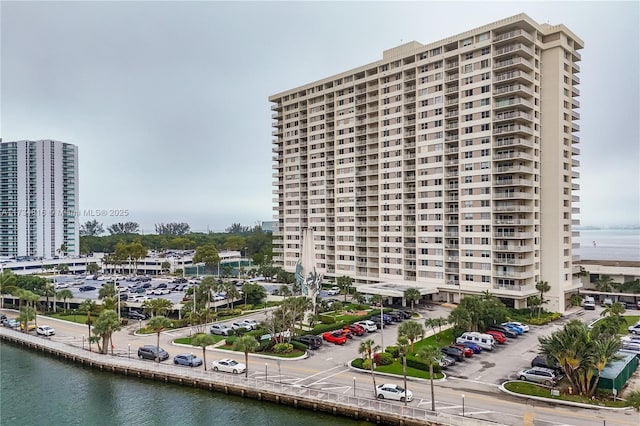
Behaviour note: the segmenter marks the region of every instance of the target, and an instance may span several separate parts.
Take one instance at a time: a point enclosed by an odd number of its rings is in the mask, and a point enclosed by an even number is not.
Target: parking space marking
[[[486,410],[471,412],[465,410],[465,415],[476,415],[492,413],[495,411],[490,410]]]
[[[323,391],[336,391],[345,389],[343,393],[352,388],[349,386],[334,386],[332,387],[324,387],[320,389]]]

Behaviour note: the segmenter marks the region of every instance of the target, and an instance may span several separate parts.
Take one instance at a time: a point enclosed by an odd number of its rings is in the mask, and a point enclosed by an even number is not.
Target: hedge
[[[429,364],[419,359],[412,356],[407,356],[407,358],[406,362],[408,367],[412,367],[421,370],[429,372]],[[439,364],[438,363],[434,364],[433,369],[434,373],[440,372],[441,368]]]
[[[392,355],[391,354],[386,352],[381,352],[383,353],[378,353],[374,354],[374,361],[376,365],[388,365],[392,364],[394,359]]]
[[[400,351],[398,347],[396,346],[389,346],[385,348],[385,352],[386,352],[390,353],[393,357],[394,358],[398,358],[400,355]]]
[[[307,345],[301,342],[292,340],[290,343],[293,347],[294,348],[303,351],[307,351],[308,349]]]
[[[351,362],[351,366],[355,368],[363,369],[363,365],[364,359],[360,358],[356,358]]]

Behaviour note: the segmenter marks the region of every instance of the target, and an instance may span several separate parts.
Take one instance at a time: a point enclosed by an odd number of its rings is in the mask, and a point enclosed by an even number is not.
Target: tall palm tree
[[[66,306],[67,311],[69,307],[67,303],[67,299],[69,299],[73,298],[73,293],[68,289],[61,289],[57,294],[57,298],[62,299],[63,299],[63,302]]]
[[[163,316],[173,307],[173,303],[167,299],[161,298],[155,298],[157,299],[152,299],[144,301],[142,307],[143,305],[143,311],[149,313],[154,316],[163,315]]]
[[[431,393],[432,409],[435,413],[435,400],[433,378],[433,366],[440,363],[439,362],[442,357],[442,354],[440,350],[437,346],[424,346],[419,349],[417,356],[421,359],[425,361],[429,366],[430,382]]]
[[[16,290],[16,285],[17,279],[15,275],[13,274],[11,270],[7,269],[2,271],[0,275],[0,309],[4,308],[4,293],[10,293]]]
[[[361,342],[359,349],[359,353],[365,355],[369,361],[370,365],[370,369],[373,382],[374,391],[374,395],[376,395],[377,390],[374,371],[373,364],[373,357],[376,352],[380,350],[380,346],[376,345],[372,339],[368,339]]]
[[[228,309],[231,309],[231,305],[233,302],[233,300],[240,298],[240,294],[235,285],[231,283],[227,283],[224,288],[227,304]]]
[[[420,323],[413,321],[405,321],[399,326],[398,332],[399,336],[405,336],[411,343],[411,350],[413,353],[414,347],[414,342],[420,338],[424,337],[424,327]]]
[[[207,347],[215,343],[215,337],[210,334],[203,333],[195,336],[191,339],[191,344],[194,346],[198,346],[202,348],[204,370],[207,371],[206,351],[206,347]]]
[[[91,313],[97,311],[97,305],[94,301],[89,299],[85,299],[79,306],[79,310],[87,312],[87,321],[86,321],[88,328],[89,347],[89,351],[91,351]]]
[[[93,333],[99,338],[97,341],[103,344],[98,343],[98,351],[102,354],[107,354],[109,343],[112,339],[112,334],[122,328],[121,323],[116,312],[109,309],[105,309],[101,313],[94,325]]]
[[[405,396],[407,393],[407,384],[406,363],[406,359],[409,345],[409,341],[406,336],[400,335],[397,340],[396,345],[399,349],[399,353],[402,355],[403,371],[404,382]],[[407,405],[407,399],[403,397],[405,406]]]
[[[551,287],[547,281],[540,281],[536,284],[536,288],[540,293],[540,303],[538,311],[538,318],[540,318],[542,310],[542,306],[546,302],[544,298],[545,293],[550,291]]]
[[[248,377],[248,352],[254,352],[259,347],[259,343],[257,341],[253,336],[249,335],[243,335],[235,340],[232,347],[234,351],[239,351],[244,352],[246,369],[245,370],[245,377]]]
[[[614,284],[614,280],[609,276],[607,275],[603,275],[597,279],[594,284],[596,289],[597,290],[601,292],[612,292]]]
[[[405,289],[404,296],[405,300],[409,301],[411,304],[411,309],[413,312],[414,308],[414,303],[419,301],[421,297],[420,291],[416,288],[410,288],[406,290]]]
[[[37,305],[40,299],[40,295],[30,291],[26,290],[23,295],[25,300],[29,306],[30,303],[34,310],[34,319],[35,325],[37,328]]]
[[[146,327],[156,333],[157,337],[157,343],[156,347],[157,349],[156,353],[157,355],[156,360],[159,364],[160,361],[159,356],[159,341],[160,333],[165,330],[172,326],[172,322],[167,318],[163,316],[155,316],[149,320]]]
[[[55,286],[52,282],[48,282],[40,289],[40,294],[45,297],[46,301],[46,309],[48,312],[49,308],[49,298],[51,297],[55,297],[56,293],[55,290]]]

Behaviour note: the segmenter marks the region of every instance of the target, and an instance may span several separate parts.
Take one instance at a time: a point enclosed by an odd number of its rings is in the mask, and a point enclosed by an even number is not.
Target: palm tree
[[[57,294],[57,298],[59,298],[63,299],[63,302],[66,306],[67,311],[69,307],[67,303],[67,299],[69,299],[73,298],[73,293],[68,289],[61,289]]]
[[[10,293],[16,290],[15,286],[17,281],[16,277],[11,270],[7,269],[2,271],[0,275],[0,309],[4,309],[4,293]]]
[[[33,307],[34,311],[34,321],[37,328],[37,305],[40,299],[40,295],[27,290],[23,293],[23,296],[28,305],[30,302],[32,307]]]
[[[372,339],[368,339],[361,342],[359,349],[359,353],[365,355],[367,360],[369,360],[370,365],[370,369],[373,382],[374,391],[374,395],[376,395],[377,391],[373,365],[373,357],[374,353],[380,350],[380,346],[376,345]]]
[[[20,308],[20,313],[17,318],[20,323],[24,325],[23,332],[28,334],[28,328],[29,322],[35,318],[35,310],[30,306],[26,305],[26,306]]]
[[[397,340],[396,345],[399,349],[399,353],[402,355],[404,384],[405,396],[407,393],[407,385],[406,364],[406,360],[409,342],[406,336],[400,335]],[[405,397],[403,400],[406,407],[407,401]]]
[[[448,324],[448,320],[447,319],[442,317],[437,317],[439,318],[427,318],[425,321],[424,325],[427,327],[431,328],[433,333],[436,337],[436,342],[439,342],[440,337],[439,333],[440,334],[442,330],[442,326]],[[438,327],[439,331],[438,333],[434,332],[436,327]]]
[[[640,412],[640,390],[634,390],[630,392],[627,395],[626,399],[628,404],[636,410],[634,411]]]
[[[233,302],[233,300],[240,298],[240,294],[235,285],[231,283],[227,283],[224,288],[227,302],[227,305],[228,309],[231,309],[231,305]]]
[[[245,358],[245,367],[246,365],[245,373],[245,377],[248,377],[248,352],[254,352],[259,347],[259,343],[257,341],[253,336],[249,335],[243,335],[235,340],[232,347],[234,351],[239,351],[244,352]]]
[[[411,304],[411,309],[413,312],[414,308],[414,303],[419,301],[421,297],[420,291],[416,288],[410,288],[406,290],[405,289],[404,296],[405,300],[409,301]]]
[[[436,412],[435,411],[435,400],[433,378],[433,366],[437,364],[439,365],[439,362],[442,357],[442,354],[440,350],[437,346],[424,346],[419,349],[417,356],[421,359],[425,361],[429,366],[430,382],[431,393],[432,407],[432,411]]]
[[[597,291],[604,292],[612,292],[614,283],[614,281],[610,276],[606,275],[603,275],[597,279],[594,284],[596,288]]]
[[[116,312],[112,310],[106,309],[101,312],[101,313],[94,325],[93,332],[102,342],[102,346],[98,342],[98,351],[102,354],[107,354],[108,350],[108,345],[112,338],[112,334],[122,328],[121,323]]]
[[[50,297],[54,297],[54,299],[56,294],[55,290],[55,286],[52,282],[48,282],[40,289],[40,294],[46,298],[46,309],[48,312],[49,308],[49,299]],[[55,299],[54,301],[54,312],[55,310]]]
[[[544,298],[544,293],[551,291],[551,287],[547,281],[541,281],[536,284],[536,288],[540,293],[540,303],[538,311],[538,318],[540,318],[542,309],[542,305],[546,302]]]
[[[160,363],[159,354],[159,341],[160,333],[166,329],[170,328],[172,326],[172,322],[167,318],[163,316],[155,316],[149,320],[146,327],[151,330],[157,334],[157,354],[156,361]]]
[[[337,277],[337,284],[344,293],[344,301],[346,304],[347,300],[347,295],[349,294],[351,287],[352,289],[353,280],[351,277],[347,276]]]
[[[406,321],[401,324],[398,330],[398,336],[405,336],[411,343],[411,350],[413,353],[414,347],[414,342],[418,339],[424,337],[424,330],[423,325],[414,321]]]
[[[206,347],[211,345],[215,343],[215,337],[210,334],[203,333],[195,336],[191,339],[191,344],[194,346],[198,346],[202,348],[204,370],[207,371],[206,356]]]
[[[575,294],[575,293],[570,296],[569,301],[571,305],[572,306],[576,307],[581,305],[582,301],[582,297],[578,294]]]
[[[143,311],[152,314],[153,316],[162,315],[164,316],[173,306],[172,302],[166,299],[162,298],[153,299],[147,300],[143,302]]]
[[[92,300],[86,298],[79,306],[79,310],[82,311],[84,310],[87,314],[87,321],[86,321],[88,328],[89,347],[89,351],[91,351],[91,312],[95,312],[97,309],[97,304]]]

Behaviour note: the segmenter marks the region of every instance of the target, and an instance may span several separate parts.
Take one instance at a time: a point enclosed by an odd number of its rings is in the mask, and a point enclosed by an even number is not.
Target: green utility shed
[[[597,387],[601,389],[611,390],[615,388],[618,392],[623,388],[629,378],[633,375],[637,368],[639,361],[635,354],[629,353],[618,352],[619,359],[608,363],[600,374],[600,378]]]

